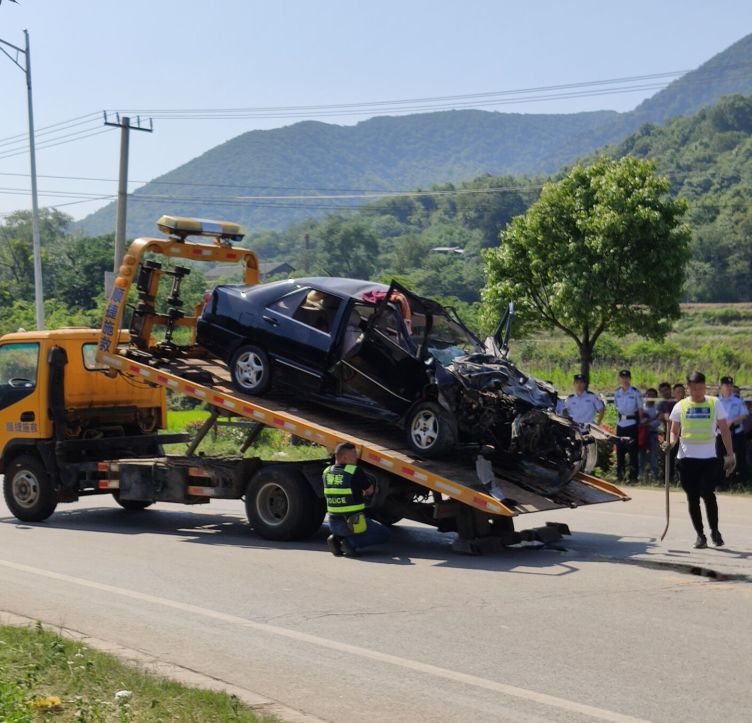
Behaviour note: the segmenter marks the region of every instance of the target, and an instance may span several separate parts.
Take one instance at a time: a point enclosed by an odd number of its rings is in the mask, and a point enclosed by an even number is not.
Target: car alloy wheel
[[[230,361],[230,367],[233,384],[239,392],[261,396],[270,386],[271,374],[269,359],[264,350],[254,345],[245,345],[236,350]]]
[[[251,352],[246,352],[239,357],[236,362],[236,378],[247,386],[252,387],[257,387],[263,376],[265,369],[263,363],[258,354]]]
[[[440,421],[437,415],[430,409],[422,409],[419,413],[414,416],[412,421],[410,433],[416,448],[425,451],[430,450],[435,444],[439,436],[440,430]]]

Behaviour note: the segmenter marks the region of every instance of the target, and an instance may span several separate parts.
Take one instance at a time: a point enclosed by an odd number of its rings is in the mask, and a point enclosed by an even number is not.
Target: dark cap
[[[631,373],[629,369],[623,369],[619,371],[619,376],[622,377],[626,377],[631,378]]]
[[[720,380],[720,384],[728,384],[733,385],[734,381],[732,377],[730,376],[722,376]]]
[[[688,383],[705,383],[706,379],[704,374],[698,371],[694,371],[688,375],[687,380]]]
[[[581,374],[575,374],[573,377],[573,381],[578,381],[587,382],[587,379],[585,375]]]

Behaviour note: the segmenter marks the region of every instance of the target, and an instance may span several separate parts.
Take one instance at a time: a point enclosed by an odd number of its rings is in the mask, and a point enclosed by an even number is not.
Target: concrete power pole
[[[127,189],[129,146],[129,133],[130,129],[148,132],[153,132],[153,126],[152,119],[148,119],[148,128],[145,119],[143,125],[140,116],[136,118],[136,123],[131,125],[131,119],[125,116],[121,118],[119,114],[115,114],[116,121],[109,121],[105,110],[104,115],[104,125],[121,127],[121,134],[118,195],[116,210],[116,228],[113,273],[117,275],[125,250],[125,244],[127,209]]]
[[[25,48],[21,48],[0,39],[0,51],[10,58],[13,63],[23,71],[26,77],[28,109],[29,140],[32,200],[32,238],[36,325],[38,330],[43,330],[45,326],[41,258],[41,250],[39,226],[39,217],[35,152],[35,141],[33,115],[31,71],[29,33],[24,29],[25,43]],[[23,65],[18,61],[22,54],[25,61]],[[5,47],[15,51],[15,58]]]

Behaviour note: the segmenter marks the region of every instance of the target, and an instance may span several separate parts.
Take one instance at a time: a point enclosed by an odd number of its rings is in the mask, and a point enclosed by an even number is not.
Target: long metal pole
[[[116,210],[116,227],[114,261],[114,274],[118,273],[125,251],[125,243],[127,208],[127,188],[130,118],[123,117],[121,123],[121,138],[120,153],[118,194]]]
[[[31,170],[32,210],[32,233],[36,323],[38,330],[43,330],[45,326],[43,295],[43,285],[41,259],[41,250],[39,224],[39,216],[35,151],[35,141],[33,117],[30,47],[28,30],[24,30],[25,40],[25,70],[27,86],[30,160]]]

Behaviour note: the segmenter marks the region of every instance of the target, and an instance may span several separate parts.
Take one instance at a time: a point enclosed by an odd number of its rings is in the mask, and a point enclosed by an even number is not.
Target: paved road
[[[91,498],[63,507],[44,525],[20,524],[0,504],[0,609],[76,630],[206,674],[269,697],[321,719],[333,721],[467,721],[704,720],[749,721],[752,708],[749,671],[752,636],[752,586],[741,578],[752,579],[752,498],[721,498],[722,529],[729,545],[722,550],[690,551],[693,537],[680,494],[674,495],[672,527],[663,545],[655,541],[663,526],[663,497],[661,492],[636,491],[633,501],[523,518],[519,527],[541,524],[548,519],[568,522],[575,533],[561,550],[516,550],[475,559],[450,552],[451,537],[410,523],[397,525],[387,551],[357,560],[332,558],[324,548],[325,530],[310,543],[267,543],[247,531],[240,503],[222,502],[196,508],[165,505],[140,513],[125,513],[107,498]],[[725,581],[680,572],[689,569],[723,572]]]

